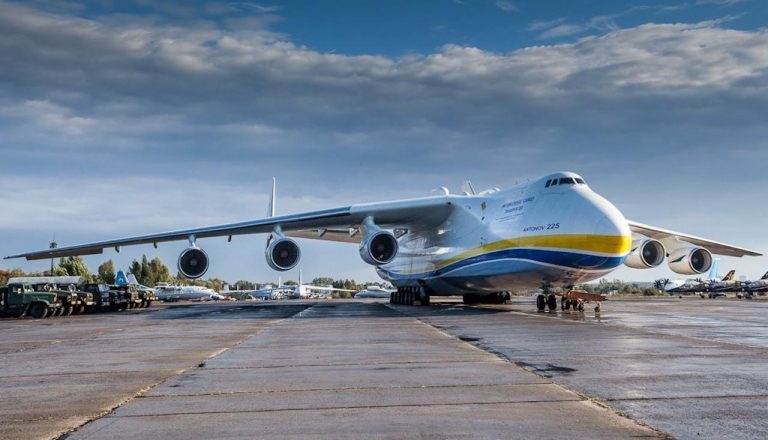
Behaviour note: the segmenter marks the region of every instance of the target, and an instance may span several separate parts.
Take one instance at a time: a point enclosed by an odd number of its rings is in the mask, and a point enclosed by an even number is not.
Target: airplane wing
[[[666,246],[671,249],[676,242],[683,242],[698,246],[704,247],[713,254],[737,257],[750,256],[761,256],[762,254],[753,250],[748,249],[706,239],[699,237],[627,220],[632,232],[638,234],[661,241]]]
[[[339,288],[328,287],[303,284],[302,286],[313,290],[333,291],[346,292],[358,292],[358,290],[345,289]]]
[[[415,230],[441,224],[453,210],[452,196],[435,196],[429,197],[377,203],[352,205],[345,207],[307,212],[296,214],[271,217],[242,222],[195,228],[117,239],[19,254],[5,257],[5,259],[20,258],[35,260],[70,256],[100,254],[107,248],[114,248],[119,251],[122,246],[148,244],[193,239],[250,234],[269,233],[279,226],[286,235],[308,238],[350,242],[357,242],[361,240],[359,227],[366,217],[372,217],[376,224],[383,228],[402,228]]]

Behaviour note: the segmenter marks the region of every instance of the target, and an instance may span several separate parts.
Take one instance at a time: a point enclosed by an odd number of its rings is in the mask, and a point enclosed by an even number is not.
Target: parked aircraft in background
[[[700,292],[706,290],[708,284],[716,282],[718,277],[719,258],[715,258],[709,273],[708,281],[703,280],[699,278],[695,279],[682,279],[674,280],[664,279],[660,280],[664,291],[669,294],[680,293],[691,293]]]
[[[709,285],[707,290],[711,292],[716,292],[733,291],[737,290],[741,283],[735,279],[735,270],[730,270],[722,280],[714,282]]]
[[[274,180],[267,218],[236,223],[179,230],[18,254],[6,258],[46,259],[76,255],[101,254],[106,247],[119,251],[125,246],[187,240],[190,246],[179,255],[178,270],[188,278],[200,278],[209,268],[209,257],[198,245],[198,239],[262,233],[269,234],[265,251],[267,264],[275,270],[286,271],[296,266],[300,258],[300,245],[290,237],[356,243],[362,260],[375,267],[378,274],[398,288],[390,298],[395,303],[427,305],[432,296],[463,294],[466,302],[476,302],[478,298],[505,298],[500,292],[541,289],[547,292],[546,300],[538,303],[539,310],[557,308],[557,298],[551,287],[567,288],[602,277],[622,265],[643,270],[656,267],[666,261],[673,272],[686,275],[702,274],[711,269],[713,254],[737,257],[762,255],[755,251],[628,220],[613,204],[593,191],[580,175],[569,172],[558,172],[519,184],[503,191],[494,188],[477,193],[470,187],[462,194],[451,194],[443,187],[441,195],[421,198],[353,205],[275,217]]]
[[[223,297],[210,288],[198,286],[192,286],[172,285],[168,283],[159,283],[152,288],[159,300],[164,301],[171,301],[186,300],[195,301],[217,299],[222,299]]]
[[[768,292],[768,271],[763,276],[763,277],[758,280],[745,282],[744,285],[744,290],[751,293]]]
[[[376,298],[389,299],[392,293],[396,291],[395,289],[385,289],[379,286],[373,285],[367,287],[363,290],[358,292],[353,296],[356,298]]]

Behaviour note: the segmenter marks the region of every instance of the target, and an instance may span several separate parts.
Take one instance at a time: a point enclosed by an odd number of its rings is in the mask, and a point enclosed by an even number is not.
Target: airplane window
[[[581,178],[577,178],[575,179],[577,183],[581,184],[585,184],[585,181]]]
[[[567,184],[571,184],[570,180],[572,180],[569,178],[561,178],[559,179],[559,183],[560,185]]]
[[[550,179],[546,182],[546,186],[544,187],[549,187],[551,185],[552,181],[552,179]]]

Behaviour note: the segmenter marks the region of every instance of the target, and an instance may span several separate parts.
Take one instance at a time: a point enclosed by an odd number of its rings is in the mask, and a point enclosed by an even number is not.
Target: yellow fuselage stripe
[[[632,243],[631,236],[581,234],[558,234],[556,235],[542,235],[521,237],[488,243],[453,256],[436,264],[436,269],[443,268],[456,262],[482,254],[500,250],[515,248],[556,248],[599,253],[620,256],[629,253]]]

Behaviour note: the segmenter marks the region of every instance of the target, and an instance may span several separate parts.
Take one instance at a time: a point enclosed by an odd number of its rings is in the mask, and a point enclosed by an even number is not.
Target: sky
[[[54,236],[60,246],[146,233],[259,218],[265,215],[271,177],[278,178],[277,212],[282,214],[367,202],[429,195],[440,185],[456,190],[469,178],[476,188],[503,187],[558,170],[575,171],[633,220],[768,252],[768,140],[768,2],[761,0],[615,1],[549,1],[495,0],[282,2],[41,0],[0,2],[0,240],[1,256],[45,248]],[[269,269],[263,255],[265,236],[199,240],[212,259],[207,277],[271,282],[281,275]],[[377,280],[373,269],[361,261],[354,245],[300,240],[305,280],[318,276]],[[85,258],[92,269],[109,257],[122,268],[143,254],[160,257],[172,268],[185,242],[133,247]],[[721,259],[721,272],[731,268],[752,280],[768,270],[768,258]],[[664,266],[653,270],[620,269],[608,276],[632,280],[679,278]],[[50,263],[7,259],[0,266],[43,271]],[[296,279],[296,270],[281,276]]]

